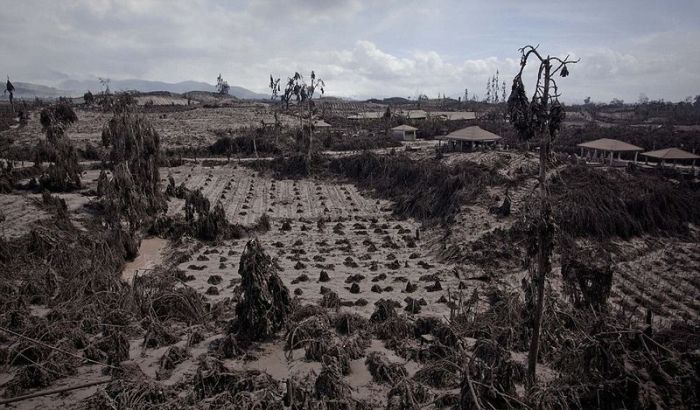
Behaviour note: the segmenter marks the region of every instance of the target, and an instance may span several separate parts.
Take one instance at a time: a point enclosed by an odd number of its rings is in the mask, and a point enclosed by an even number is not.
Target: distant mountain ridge
[[[81,96],[88,91],[95,93],[100,92],[104,89],[98,80],[75,80],[71,79],[62,81],[55,88],[39,84],[20,82],[12,82],[15,86],[15,97],[20,98],[49,97],[55,98],[61,96]],[[216,92],[216,86],[204,82],[186,81],[175,83],[133,79],[112,80],[109,87],[113,91],[138,91],[142,92],[165,91],[178,94],[194,91]],[[243,87],[231,86],[228,95],[243,99],[267,99],[268,95],[256,93]]]
[[[30,83],[12,81],[15,88],[14,94],[15,98],[23,98],[25,99],[37,97],[51,97],[55,98],[61,96],[72,96],[70,92],[52,87]],[[4,99],[8,98],[8,95],[3,95]]]

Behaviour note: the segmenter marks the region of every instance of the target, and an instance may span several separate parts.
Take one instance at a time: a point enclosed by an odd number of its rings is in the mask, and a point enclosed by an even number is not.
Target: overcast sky
[[[526,44],[540,44],[541,51],[554,55],[580,57],[582,62],[571,68],[571,76],[559,82],[566,101],[579,101],[590,95],[594,101],[608,101],[615,97],[636,102],[641,92],[653,99],[680,100],[700,93],[700,0],[574,0],[485,0],[479,1],[337,0],[185,0],[7,0],[0,7],[0,74],[8,74],[15,80],[54,85],[65,78],[84,79],[98,76],[119,79],[133,78],[173,82],[192,80],[214,83],[219,71],[229,83],[266,93],[270,74],[285,78],[296,70],[306,74],[312,69],[327,82],[327,94],[348,97],[393,96],[414,97],[419,94],[461,96],[466,88],[483,98],[487,78],[498,70],[509,85],[518,67],[518,48]]]

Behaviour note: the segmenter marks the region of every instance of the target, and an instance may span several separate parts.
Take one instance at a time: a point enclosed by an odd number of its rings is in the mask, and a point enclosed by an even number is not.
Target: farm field
[[[270,122],[274,120],[273,113],[266,103],[237,103],[239,104],[220,107],[205,108],[197,106],[188,107],[181,104],[160,106],[162,109],[144,113],[161,135],[163,148],[199,147],[211,145],[217,138],[217,132],[223,132],[251,127],[259,127],[262,120]],[[101,133],[106,122],[111,118],[111,114],[94,109],[88,110],[78,110],[78,121],[72,126],[70,136],[76,147],[83,148],[88,143],[95,145],[101,145]],[[36,144],[38,136],[43,135],[38,111],[34,111],[30,117],[26,126],[5,131],[6,137],[14,140],[17,146],[27,148]],[[282,123],[287,125],[297,121],[280,113],[279,118]]]
[[[80,186],[64,190],[43,189],[55,161],[15,163],[0,199],[0,272],[5,281],[0,343],[0,396],[5,400],[22,399],[12,408],[158,407],[181,402],[183,408],[271,405],[293,399],[323,402],[332,394],[353,408],[387,408],[393,403],[421,402],[421,408],[452,408],[470,394],[463,368],[485,385],[510,382],[505,400],[531,400],[527,388],[529,283],[533,273],[533,213],[538,200],[538,153],[499,146],[467,152],[439,151],[434,139],[356,149],[354,129],[339,131],[341,151],[316,147],[308,176],[294,116],[280,112],[283,124],[277,135],[259,134],[260,155],[230,159],[210,152],[206,157],[162,159],[169,148],[189,145],[207,150],[228,127],[246,127],[275,112],[268,105],[243,102],[215,108],[157,105],[149,109],[140,104],[123,114],[76,109],[77,120],[65,132],[71,144],[102,144],[105,123],[117,114],[125,121],[148,121],[156,132],[108,134],[101,159],[78,161]],[[536,375],[542,389],[577,385],[570,381],[586,359],[578,353],[595,347],[572,347],[570,340],[581,338],[583,344],[620,332],[651,332],[660,349],[686,349],[695,338],[700,311],[700,229],[687,200],[697,193],[697,181],[668,180],[644,170],[608,169],[559,160],[552,162],[551,177],[556,241],[548,278],[542,354]],[[27,124],[0,132],[13,146],[34,149],[45,133],[35,110]],[[591,268],[572,282],[569,260]],[[123,147],[140,147],[132,153],[116,151],[114,140],[135,137]],[[508,370],[506,379],[483,379],[491,367]],[[687,360],[666,356],[678,372],[687,376]],[[604,339],[616,349],[635,349],[633,341]],[[604,308],[579,305],[604,293]],[[654,365],[634,353],[635,366]],[[586,283],[602,287],[586,294]],[[600,193],[625,192],[612,199]],[[632,357],[615,349],[612,357]],[[368,133],[362,143],[381,137]],[[51,390],[78,387],[58,394]],[[659,205],[666,216],[658,220]]]
[[[700,409],[700,54],[700,1],[656,2],[544,2],[427,0],[422,2],[153,0],[57,2],[26,0],[2,3],[0,126],[0,410],[68,409],[73,410],[618,410]]]

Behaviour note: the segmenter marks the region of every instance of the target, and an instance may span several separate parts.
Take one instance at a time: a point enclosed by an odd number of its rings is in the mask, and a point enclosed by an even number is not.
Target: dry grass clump
[[[268,232],[271,228],[271,221],[269,217],[265,212],[264,214],[259,217],[256,221],[252,228],[257,231],[263,233]]]
[[[209,200],[202,194],[201,189],[193,191],[188,191],[185,200],[185,217],[188,225],[193,233],[199,238],[206,240],[213,240],[221,236],[228,227],[228,223],[223,208],[219,202],[212,211]]]
[[[331,339],[333,334],[331,328],[328,316],[324,311],[320,313],[307,317],[289,325],[287,332],[285,349],[289,351],[305,347],[310,343],[316,341],[322,341],[326,342]]]
[[[589,307],[596,310],[602,310],[607,308],[607,301],[610,295],[613,281],[613,267],[611,255],[601,247],[595,247],[591,249],[582,249],[576,245],[574,241],[562,241],[561,270],[565,293],[569,296],[576,307]]]
[[[180,321],[189,325],[202,323],[206,315],[205,298],[191,287],[179,285],[164,273],[135,277],[132,284],[134,301],[140,313],[145,316],[151,316],[159,322],[171,320]]]
[[[398,363],[390,362],[383,353],[377,352],[372,352],[368,354],[365,362],[375,382],[388,384],[393,386],[409,376],[404,366]]]
[[[322,299],[320,303],[320,306],[331,309],[339,309],[342,302],[340,298],[336,292],[329,290],[325,292],[324,291]],[[323,286],[322,289],[323,291]]]
[[[523,377],[517,377],[517,367],[510,359],[510,353],[493,341],[486,339],[480,339],[474,347],[472,357],[465,372],[461,387],[460,408],[473,408],[483,406],[490,408],[512,408],[517,407],[518,401],[513,401],[509,398],[515,396],[515,381]],[[480,403],[474,403],[475,396]]]
[[[55,304],[68,303],[85,306],[91,303],[99,303],[102,307],[122,297],[126,288],[119,280],[118,276],[128,252],[123,242],[112,237],[111,232],[87,231],[75,228],[72,224],[49,221],[41,225],[34,226],[26,235],[3,244],[3,252],[0,252],[0,276],[4,284],[2,302],[8,302],[22,300],[35,303],[46,303],[50,300]],[[103,299],[98,301],[95,297],[99,293],[103,293]]]
[[[339,334],[347,335],[364,331],[369,328],[370,324],[366,319],[358,314],[346,312],[338,314],[333,318],[334,327]]]
[[[333,359],[328,363],[324,363],[321,372],[317,378],[315,384],[315,398],[321,401],[323,406],[318,408],[338,409],[336,410],[346,409],[351,410],[365,408],[362,404],[357,402],[352,396],[352,391],[349,385],[343,380],[341,371],[338,364]]]
[[[137,364],[131,363],[108,384],[106,388],[102,389],[82,402],[85,408],[104,410],[118,408],[144,409],[148,408],[169,407],[177,400],[176,391],[172,388],[167,388],[154,381],[150,380],[140,369]]]
[[[413,378],[416,381],[431,387],[442,389],[450,389],[458,387],[462,379],[461,376],[462,364],[459,356],[455,354],[442,359],[429,362],[416,372]]]
[[[55,351],[47,350],[44,357],[36,357],[35,361],[31,361],[21,366],[14,376],[5,386],[5,395],[11,397],[19,395],[29,389],[42,388],[50,386],[52,382],[63,377],[75,375],[80,364],[76,357],[61,352]],[[10,352],[10,358],[24,356],[26,347],[30,349],[33,347],[25,345],[25,349],[18,351],[17,350]],[[64,343],[61,347],[70,349],[67,351],[75,351],[72,347],[68,346]],[[19,363],[12,363],[10,364],[19,365]]]
[[[255,370],[238,371],[227,368],[221,360],[205,356],[200,359],[197,370],[191,381],[194,393],[194,399],[198,401],[219,396],[218,400],[222,406],[227,405],[232,408],[279,408],[275,404],[281,401],[282,396],[279,384],[266,373]],[[258,402],[259,407],[250,406],[251,402]],[[242,404],[239,407],[235,404]]]
[[[426,386],[407,378],[394,385],[387,395],[387,410],[421,409],[422,408],[429,403],[433,396]]]

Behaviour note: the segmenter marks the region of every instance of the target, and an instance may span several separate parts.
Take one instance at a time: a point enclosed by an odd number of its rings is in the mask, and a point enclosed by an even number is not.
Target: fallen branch
[[[94,381],[78,385],[59,388],[45,391],[28,394],[7,399],[0,399],[0,405],[4,405],[33,398],[45,396],[79,389],[107,383],[113,380],[110,378],[105,380]]]

